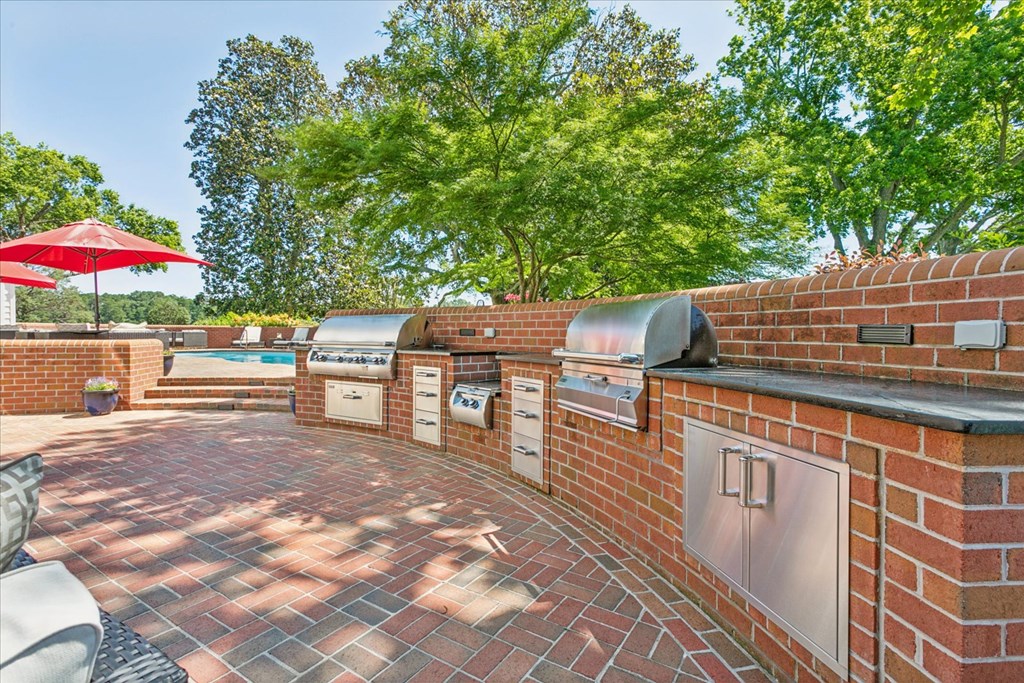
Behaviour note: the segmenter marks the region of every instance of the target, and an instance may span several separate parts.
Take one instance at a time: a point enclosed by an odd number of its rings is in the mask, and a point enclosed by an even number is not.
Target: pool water
[[[244,351],[222,350],[214,350],[212,351],[192,351],[178,352],[179,354],[194,357],[216,358],[236,362],[294,365],[295,352],[269,351]]]

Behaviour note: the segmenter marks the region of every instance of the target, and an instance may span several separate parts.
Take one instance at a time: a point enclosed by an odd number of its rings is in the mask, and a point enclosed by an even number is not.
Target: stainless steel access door
[[[748,590],[752,596],[836,660],[840,655],[838,574],[841,555],[839,533],[840,473],[761,448],[752,447],[749,461],[742,463],[750,480],[751,503],[749,522]]]
[[[746,452],[741,441],[696,426],[690,423],[686,433],[685,485],[684,490],[684,537],[687,550],[702,558],[739,586],[744,584],[744,530],[745,510],[738,505],[739,483],[739,458]]]

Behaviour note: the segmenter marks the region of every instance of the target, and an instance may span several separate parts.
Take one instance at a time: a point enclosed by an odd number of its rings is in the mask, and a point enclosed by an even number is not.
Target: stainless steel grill
[[[717,341],[713,328],[702,311],[692,306],[689,296],[680,296],[593,305],[579,313],[568,326],[565,348],[554,350],[554,355],[563,358],[562,375],[556,384],[558,403],[562,408],[633,430],[642,430],[647,428],[647,369],[655,367],[696,367],[717,365]]]
[[[396,350],[426,346],[429,342],[429,324],[423,314],[388,314],[386,315],[338,316],[325,319],[315,333],[307,359],[310,373],[381,379],[394,379],[396,375]]]

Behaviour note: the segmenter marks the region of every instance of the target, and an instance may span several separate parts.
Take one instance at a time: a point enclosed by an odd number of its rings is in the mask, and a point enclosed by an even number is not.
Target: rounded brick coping
[[[640,300],[686,294],[692,296],[695,303],[767,296],[788,296],[794,294],[883,286],[893,284],[964,278],[979,275],[995,275],[1020,271],[1024,271],[1024,246],[985,252],[978,252],[940,257],[914,262],[830,273],[817,274],[777,280],[730,284],[711,287],[596,299],[554,301],[524,304],[504,304],[480,306],[464,306],[349,309],[331,310],[325,316],[364,315],[404,313],[450,314],[467,315],[478,307],[481,313],[524,313],[554,311],[575,311],[597,302],[612,302]]]
[[[95,339],[81,340],[59,339],[18,339],[10,340],[0,340],[0,347],[5,347],[27,349],[38,349],[42,347],[60,347],[83,348],[106,348],[125,349],[153,347],[158,346],[162,348],[162,344],[159,339],[127,339],[123,340],[111,339]]]

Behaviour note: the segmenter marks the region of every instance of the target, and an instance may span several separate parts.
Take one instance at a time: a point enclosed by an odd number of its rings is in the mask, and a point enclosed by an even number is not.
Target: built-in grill
[[[396,375],[396,350],[426,346],[429,342],[429,325],[424,314],[387,314],[385,315],[338,316],[325,319],[318,328],[313,338],[307,360],[309,373],[351,377],[359,377],[379,379],[394,379]]]
[[[553,350],[554,355],[563,358],[562,375],[556,384],[558,405],[565,409],[633,430],[642,430],[647,428],[647,381],[645,370],[656,367],[708,367],[717,365],[717,339],[712,326],[703,312],[692,306],[689,296],[680,296],[592,305],[578,314],[567,328],[565,348]]]

